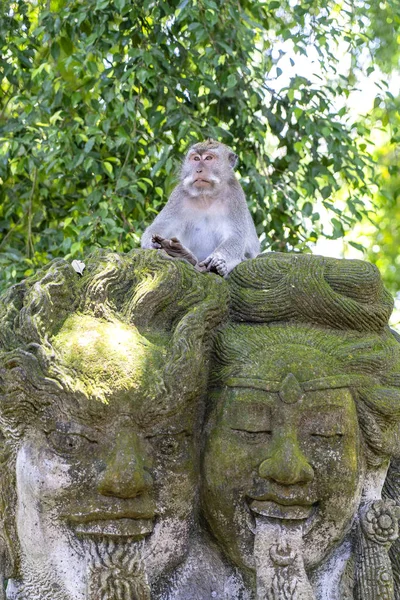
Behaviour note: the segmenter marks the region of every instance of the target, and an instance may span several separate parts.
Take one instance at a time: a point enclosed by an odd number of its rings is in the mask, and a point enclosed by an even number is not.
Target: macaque
[[[243,191],[233,172],[238,157],[231,149],[223,144],[210,139],[190,147],[182,166],[180,182],[173,191],[166,205],[143,234],[141,242],[142,248],[163,248],[172,256],[193,257],[192,264],[196,264],[198,270],[214,271],[225,277],[233,268],[243,260],[257,256],[260,251],[260,245],[252,218],[248,209]]]

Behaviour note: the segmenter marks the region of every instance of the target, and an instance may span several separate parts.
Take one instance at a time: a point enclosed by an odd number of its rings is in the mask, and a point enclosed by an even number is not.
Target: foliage
[[[55,256],[79,257],[96,246],[125,251],[137,245],[144,227],[161,208],[176,181],[178,163],[190,143],[211,135],[233,147],[240,157],[240,175],[263,246],[276,250],[304,249],[320,235],[338,237],[364,213],[363,195],[371,195],[367,166],[371,163],[364,138],[370,133],[363,123],[351,123],[344,104],[354,82],[354,73],[333,75],[340,56],[339,43],[356,59],[377,40],[368,36],[364,17],[375,3],[322,0],[181,0],[4,0],[0,18],[1,78],[0,129],[0,267],[4,285],[29,274]],[[283,65],[288,52],[292,66],[312,48],[318,53],[320,69],[328,74],[317,84],[298,74],[287,78]],[[330,211],[332,228],[324,232],[316,202]],[[335,191],[345,188],[344,209],[335,204]]]
[[[372,56],[373,62],[377,64],[385,72],[390,73],[393,68],[399,68],[400,64],[400,34],[399,30],[400,24],[400,3],[396,0],[384,0],[379,2],[369,1],[363,8],[363,3],[359,3],[357,10],[362,23],[364,23],[366,28],[365,34],[370,40],[368,46]]]
[[[380,189],[375,198],[376,212],[373,222],[374,227],[369,236],[369,246],[366,258],[378,266],[382,273],[386,287],[399,298],[400,288],[400,157],[399,149],[400,135],[400,99],[393,100],[382,108],[377,108],[378,116],[384,122],[388,124],[386,129],[390,134],[388,141],[381,147],[377,153],[376,159],[382,173]]]

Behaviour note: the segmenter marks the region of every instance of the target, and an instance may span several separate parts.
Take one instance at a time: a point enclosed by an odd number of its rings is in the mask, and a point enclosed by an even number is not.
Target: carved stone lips
[[[141,515],[129,516],[125,513],[121,514],[117,514],[98,512],[92,513],[77,513],[69,516],[69,519],[76,533],[82,535],[117,537],[129,537],[138,540],[151,534],[154,527],[154,515]]]
[[[315,505],[285,504],[271,500],[254,500],[250,502],[249,507],[252,512],[259,515],[284,520],[306,520],[312,515],[315,509]]]

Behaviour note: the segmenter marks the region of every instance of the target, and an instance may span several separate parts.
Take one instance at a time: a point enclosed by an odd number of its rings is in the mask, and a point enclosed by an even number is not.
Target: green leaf
[[[237,81],[235,75],[231,74],[228,76],[227,83],[227,88],[231,88],[235,86],[236,86]]]
[[[321,189],[321,192],[320,192],[323,199],[326,199],[331,196],[332,192],[332,187],[329,185]]]
[[[51,46],[51,54],[54,59],[55,60],[57,61],[60,55],[60,47],[58,43],[57,42],[53,42]]]
[[[87,141],[85,145],[84,150],[85,153],[89,153],[92,149],[94,145],[95,141],[95,140],[94,136]]]
[[[96,10],[104,10],[110,4],[110,0],[97,0],[96,5]]]
[[[102,164],[105,171],[105,172],[111,176],[113,175],[113,168],[111,163],[107,161],[103,161],[103,163]]]
[[[365,247],[361,244],[352,241],[348,241],[349,245],[360,251],[364,253],[365,251]]]
[[[182,0],[179,5],[178,4],[177,10],[182,10],[186,7],[189,2],[189,0]]]
[[[339,239],[337,238],[343,237],[344,233],[343,225],[341,221],[337,220],[338,219],[332,217],[331,222],[333,226],[332,238],[335,239]]]
[[[382,101],[382,100],[381,96],[377,95],[374,100],[374,108],[375,108],[379,107]]]
[[[307,202],[303,205],[302,210],[302,212],[304,216],[308,217],[312,214],[313,210],[313,205],[310,203],[312,202]]]
[[[60,39],[60,44],[62,49],[67,56],[71,55],[73,51],[73,44],[71,40],[67,37],[63,36]]]

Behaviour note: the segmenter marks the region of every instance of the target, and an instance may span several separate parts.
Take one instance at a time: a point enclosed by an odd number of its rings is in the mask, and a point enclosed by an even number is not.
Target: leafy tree
[[[376,160],[381,171],[380,186],[379,190],[374,198],[374,202],[376,209],[372,223],[373,227],[369,234],[369,243],[366,254],[366,258],[378,266],[382,274],[386,286],[400,301],[400,167],[400,155],[399,151],[400,133],[400,98],[388,102],[382,107],[376,109],[377,117],[386,124],[385,129],[389,136],[387,142],[376,152]]]
[[[274,250],[304,250],[321,235],[338,237],[364,214],[363,196],[369,195],[374,175],[364,139],[370,133],[364,122],[351,122],[344,104],[355,82],[354,71],[333,76],[344,44],[353,58],[354,69],[364,50],[379,46],[379,31],[372,31],[374,21],[365,21],[369,11],[376,16],[375,2],[318,0],[140,0],[4,0],[0,18],[1,77],[0,92],[0,271],[4,286],[29,274],[55,256],[79,257],[97,245],[125,252],[138,244],[142,230],[165,201],[175,183],[180,158],[192,142],[210,136],[229,144],[239,154],[241,179],[263,245]],[[291,65],[313,48],[319,56],[320,84],[298,74],[287,79],[283,65],[289,52]],[[316,203],[330,211],[332,230],[324,231]],[[340,206],[334,201],[336,191],[347,190]],[[395,1],[382,4],[398,18]]]

